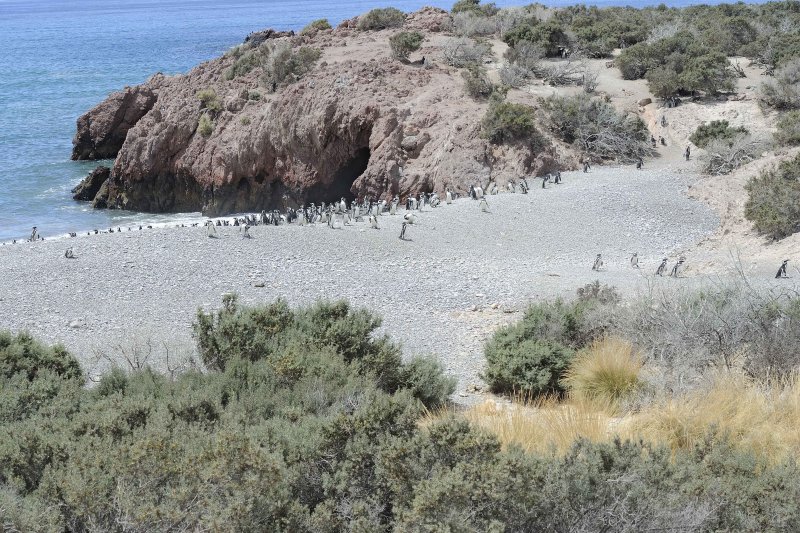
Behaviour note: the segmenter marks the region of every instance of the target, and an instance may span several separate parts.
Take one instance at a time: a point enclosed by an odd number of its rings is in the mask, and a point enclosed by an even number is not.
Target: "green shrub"
[[[234,56],[236,58],[233,64],[225,70],[225,79],[230,81],[236,78],[236,77],[245,75],[254,69],[261,66],[263,59],[263,57],[259,49],[251,49]]]
[[[750,179],[746,186],[748,198],[745,204],[745,217],[752,222],[756,230],[775,239],[780,239],[788,236],[800,230],[800,155],[791,160],[782,162],[776,170],[769,170]]]
[[[409,54],[419,49],[424,39],[423,35],[418,32],[401,32],[390,37],[389,41],[393,57],[404,61],[408,60]]]
[[[206,89],[197,91],[196,96],[201,103],[201,109],[205,109],[211,113],[219,113],[222,109],[222,105],[217,96],[216,92],[212,89]]]
[[[714,52],[696,57],[689,57],[680,76],[680,82],[683,89],[689,91],[702,91],[712,95],[721,92],[729,92],[734,90],[736,76],[726,56],[719,52]]]
[[[542,107],[548,118],[549,129],[559,138],[594,158],[615,159],[626,162],[631,162],[650,154],[650,149],[647,143],[649,133],[643,122],[637,117],[619,113],[609,104],[599,99],[593,99],[587,95],[568,96],[564,97],[554,95],[542,100]]]
[[[380,8],[374,9],[359,17],[357,27],[361,30],[380,30],[398,27],[402,26],[405,21],[405,14],[401,11],[392,7]]]
[[[485,353],[487,364],[483,377],[495,392],[504,393],[516,392],[528,395],[535,395],[564,392],[560,380],[564,371],[568,368],[576,349],[581,348],[588,340],[584,334],[582,321],[585,310],[583,303],[567,304],[560,301],[553,303],[543,303],[531,306],[519,323],[498,330],[486,344]]]
[[[511,143],[519,142],[528,144],[533,150],[539,150],[547,144],[540,132],[535,128],[535,113],[532,107],[522,104],[516,104],[502,100],[500,96],[496,94],[493,98],[481,122],[482,135],[494,144]]]
[[[280,85],[294,82],[312,70],[321,56],[321,50],[305,46],[302,46],[295,50],[286,42],[275,43],[269,42],[261,46],[262,52],[265,56],[263,81],[269,88],[276,88]]]
[[[561,48],[570,46],[569,39],[561,25],[554,21],[550,21],[538,23],[534,22],[518,26],[508,31],[504,34],[503,39],[510,47],[514,47],[522,41],[527,42],[544,50],[546,56],[551,57],[557,57]]]
[[[704,149],[710,142],[715,140],[732,141],[738,134],[747,134],[748,130],[741,126],[733,129],[725,119],[720,121],[713,121],[707,124],[700,125],[690,137],[690,141],[697,146]]]
[[[198,122],[197,131],[201,136],[205,137],[209,137],[213,132],[215,126],[214,123],[209,116],[205,113],[200,115]]]
[[[306,35],[313,34],[319,31],[328,30],[332,28],[328,20],[323,18],[324,19],[318,19],[313,21],[307,25],[300,31],[300,35]]]
[[[494,86],[486,74],[486,69],[481,66],[471,66],[461,73],[464,80],[464,86],[467,94],[473,98],[478,99],[488,98],[494,90]]]
[[[51,372],[63,379],[82,379],[82,374],[78,361],[60,345],[49,347],[45,346],[38,342],[28,333],[20,333],[15,336],[7,331],[0,331],[0,376],[10,378],[19,373],[24,374],[29,381],[34,381],[41,372]]]
[[[775,139],[779,144],[786,145],[800,145],[800,110],[791,110],[782,115],[777,124],[777,131],[775,134]]]
[[[253,101],[259,101],[261,98],[261,93],[257,90],[249,90],[247,93],[247,99]]]
[[[645,77],[648,83],[649,90],[655,97],[665,99],[675,95],[680,90],[681,86],[680,79],[678,73],[670,67],[656,67],[646,72]]]
[[[455,390],[456,379],[446,377],[440,363],[436,359],[418,357],[404,365],[401,378],[402,387],[409,390],[414,397],[418,399],[429,408],[439,407]]]
[[[452,14],[465,13],[470,13],[488,17],[494,16],[499,10],[494,2],[481,5],[479,0],[459,0],[452,6],[451,11]]]

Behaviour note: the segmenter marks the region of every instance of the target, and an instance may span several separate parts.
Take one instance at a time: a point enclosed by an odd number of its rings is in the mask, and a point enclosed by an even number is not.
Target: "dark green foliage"
[[[476,99],[484,99],[489,97],[494,90],[494,86],[488,78],[485,67],[478,65],[474,65],[469,67],[461,73],[464,80],[464,86],[468,95]]]
[[[648,155],[650,151],[647,142],[649,134],[645,125],[639,118],[617,113],[613,106],[599,99],[593,99],[587,95],[562,97],[554,95],[542,100],[542,106],[548,117],[548,123],[552,132],[563,141],[572,144],[592,157],[602,159],[615,159],[625,162],[635,161]]]
[[[511,47],[516,46],[519,42],[524,41],[531,43],[542,48],[545,52],[546,56],[553,57],[558,56],[560,47],[565,47],[569,45],[569,40],[563,29],[558,23],[551,21],[538,23],[534,19],[533,23],[521,25],[505,33],[503,40]]]
[[[705,148],[712,141],[717,140],[730,141],[740,134],[747,134],[748,130],[743,127],[732,128],[725,119],[720,121],[713,121],[707,124],[700,125],[690,137],[690,141],[700,148]]]
[[[499,10],[494,2],[481,5],[479,0],[459,0],[451,7],[451,13],[455,14],[460,13],[470,13],[482,16],[490,17],[496,14]]]
[[[498,330],[486,345],[485,350],[487,365],[483,376],[495,392],[534,395],[564,392],[559,381],[573,357],[576,349],[583,347],[588,340],[585,336],[582,321],[585,309],[583,303],[567,304],[559,300],[554,303],[542,303],[531,306],[519,323]]]
[[[777,123],[777,131],[775,134],[775,140],[782,145],[800,145],[800,110],[793,110],[787,112],[781,116]]]
[[[403,25],[405,21],[405,14],[401,11],[392,7],[380,8],[374,9],[359,17],[358,22],[358,29],[363,30],[381,30],[391,28],[399,27]]]
[[[390,37],[389,41],[393,57],[402,60],[407,60],[410,53],[418,50],[424,39],[423,35],[418,32],[401,32]]]
[[[22,372],[29,381],[34,381],[41,372],[52,372],[62,379],[81,379],[82,376],[80,366],[75,358],[70,355],[61,345],[47,347],[38,342],[28,333],[20,333],[15,336],[6,331],[0,331],[0,376],[10,378]]]
[[[647,78],[654,96],[667,97],[679,91],[701,91],[711,94],[733,90],[735,75],[725,55],[684,31],[651,44],[641,43],[624,50],[616,61],[625,79],[634,79]]]
[[[304,35],[313,34],[319,31],[325,30],[329,30],[332,28],[328,20],[323,18],[315,20],[308,24],[300,31],[300,35]]]
[[[225,79],[230,80],[248,73],[255,68],[261,66],[263,59],[263,57],[259,49],[250,49],[238,55],[233,63],[225,72]]]
[[[788,236],[800,230],[800,155],[792,159],[781,163],[776,170],[769,170],[750,179],[747,184],[748,199],[745,205],[745,217],[752,222],[756,230],[775,239],[780,239]]]
[[[535,127],[535,113],[532,107],[522,104],[517,104],[505,101],[500,95],[495,95],[492,99],[481,124],[482,128],[482,135],[494,144],[511,143],[526,143],[538,152],[548,143]]]

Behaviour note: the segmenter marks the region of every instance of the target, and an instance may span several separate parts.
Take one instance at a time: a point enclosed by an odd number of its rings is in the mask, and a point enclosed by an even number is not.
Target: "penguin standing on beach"
[[[603,268],[604,264],[602,258],[602,256],[599,252],[596,257],[595,261],[592,267],[593,272],[594,271],[599,271]]]
[[[489,208],[488,203],[485,197],[482,197],[480,200],[479,206],[482,212],[487,213],[489,212]]]
[[[635,251],[631,257],[630,262],[632,267],[637,269],[639,268],[638,261],[638,253],[636,252]]]
[[[75,259],[76,257],[74,254],[73,249],[74,248],[70,247],[66,249],[64,256],[68,259]]]
[[[787,259],[783,261],[783,262],[779,268],[779,269],[775,277],[776,279],[781,278],[787,278],[788,276],[786,270],[789,259]]]
[[[685,260],[682,256],[676,263],[673,267],[669,275],[671,277],[679,277],[679,270],[680,268],[683,264]]]
[[[29,240],[30,242],[34,242],[39,239],[38,231],[36,226],[33,226],[31,234]]]
[[[655,273],[655,274],[659,276],[663,276],[664,271],[665,271],[668,260],[667,258],[663,258],[661,263],[657,269]]]

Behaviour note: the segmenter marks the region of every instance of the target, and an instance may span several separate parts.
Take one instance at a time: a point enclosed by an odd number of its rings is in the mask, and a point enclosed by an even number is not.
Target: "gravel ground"
[[[0,246],[0,329],[27,330],[45,341],[64,343],[86,367],[102,373],[112,360],[143,355],[149,342],[155,347],[148,363],[163,370],[187,359],[193,352],[191,325],[198,307],[217,309],[225,292],[237,292],[243,304],[258,304],[282,297],[294,305],[341,297],[383,315],[385,331],[402,343],[405,355],[434,354],[459,381],[455,399],[466,403],[478,398],[472,391],[481,386],[482,344],[497,326],[515,320],[530,300],[573,295],[576,288],[597,279],[629,293],[641,286],[664,256],[676,257],[717,227],[717,217],[703,205],[685,197],[689,178],[668,167],[637,171],[631,167],[597,167],[590,173],[563,173],[564,183],[542,190],[535,180],[530,195],[505,193],[487,198],[491,213],[482,213],[477,202],[465,199],[422,212],[407,232],[408,242],[398,240],[402,214],[380,217],[380,231],[361,223],[341,228],[288,226],[251,228],[252,240],[242,239],[237,227],[218,228],[220,239],[207,239],[204,228],[165,228]],[[602,253],[607,265],[603,273],[590,271],[596,253]],[[639,252],[641,271],[634,271],[628,263],[631,252]],[[78,259],[64,259],[65,247],[72,246]]]

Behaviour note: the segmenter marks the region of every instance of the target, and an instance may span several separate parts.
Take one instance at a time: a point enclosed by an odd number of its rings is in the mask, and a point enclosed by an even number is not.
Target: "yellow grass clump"
[[[641,356],[636,352],[630,342],[616,337],[608,337],[595,342],[587,349],[577,355],[568,369],[562,382],[569,391],[570,396],[578,401],[593,402],[599,401],[603,406],[610,406],[612,412],[616,411],[622,399],[638,390],[642,384],[640,377],[643,364]]]
[[[748,379],[740,374],[727,373],[718,376],[707,391],[698,391],[679,399],[674,399],[652,406],[636,416],[624,420],[625,433],[667,445],[674,449],[690,449],[695,445],[707,439],[711,432],[716,439],[726,439],[734,445],[775,461],[788,457],[800,458],[800,380],[795,376],[780,383],[768,385]]]
[[[726,373],[718,376],[709,388],[680,397],[660,401],[636,413],[628,413],[620,417],[609,416],[614,407],[604,403],[601,395],[589,401],[574,396],[561,403],[556,397],[506,404],[489,400],[461,413],[471,424],[495,435],[504,446],[515,445],[529,452],[544,453],[565,453],[579,437],[596,442],[607,442],[618,436],[624,439],[643,440],[669,447],[674,450],[688,450],[709,439],[724,440],[741,449],[748,450],[773,462],[788,458],[800,459],[800,379],[796,376],[781,383],[766,384],[751,380],[740,374]]]

